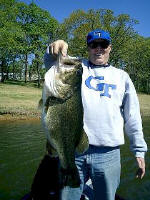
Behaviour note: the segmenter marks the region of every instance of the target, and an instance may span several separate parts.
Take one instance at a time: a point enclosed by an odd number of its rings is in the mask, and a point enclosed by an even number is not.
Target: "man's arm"
[[[131,151],[133,151],[135,155],[137,163],[139,168],[137,172],[137,176],[135,176],[141,178],[144,176],[145,172],[145,162],[144,157],[146,150],[147,152],[147,147],[146,143],[144,139],[143,133],[142,122],[141,118],[140,111],[139,103],[135,88],[129,76],[128,75],[126,82],[126,89],[123,104],[123,110],[125,125],[125,131],[128,136],[130,141],[130,145]]]

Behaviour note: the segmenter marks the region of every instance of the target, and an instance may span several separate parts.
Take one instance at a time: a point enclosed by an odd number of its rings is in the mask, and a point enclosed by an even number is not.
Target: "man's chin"
[[[95,64],[98,65],[104,65],[104,61],[101,59],[97,59],[96,61],[95,59]]]

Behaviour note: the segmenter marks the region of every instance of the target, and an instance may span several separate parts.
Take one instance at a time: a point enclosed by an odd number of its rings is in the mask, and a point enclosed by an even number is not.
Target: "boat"
[[[33,200],[31,194],[32,193],[29,193],[25,195],[21,200]],[[56,194],[50,194],[48,198],[49,199],[43,199],[46,200],[58,200],[58,198],[54,195]],[[115,200],[127,200],[123,198],[117,194],[115,196]],[[88,200],[88,198],[86,198],[83,194],[80,199],[81,200]],[[41,200],[43,200],[42,198]]]
[[[62,187],[62,186],[59,181],[58,168],[59,159],[58,158],[50,157],[49,155],[45,155],[38,168],[32,183],[31,192],[25,195],[24,196],[21,200],[33,200],[32,195],[37,200],[58,200],[59,198],[59,194]],[[83,194],[80,200],[91,200],[93,199],[89,198]],[[127,200],[116,194],[115,196],[115,200]],[[90,188],[91,193],[92,192],[91,181],[88,181],[86,185],[87,185],[87,188]]]

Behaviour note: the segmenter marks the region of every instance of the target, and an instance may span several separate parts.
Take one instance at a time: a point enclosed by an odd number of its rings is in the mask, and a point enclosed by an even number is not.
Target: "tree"
[[[113,11],[106,9],[101,9],[95,10],[91,9],[86,12],[82,10],[78,10],[73,12],[69,17],[69,18],[65,20],[63,24],[65,31],[67,34],[67,40],[69,44],[70,47],[69,52],[73,55],[77,55],[87,57],[86,45],[86,41],[85,39],[88,32],[94,29],[100,28],[110,32],[112,39],[112,45],[113,47],[110,60],[115,66],[119,66],[120,65],[120,61],[123,59],[124,55],[127,51],[126,47],[127,45],[134,36],[135,38],[135,32],[133,28],[133,26],[138,22],[135,20],[131,19],[129,15],[122,14],[115,17]]]
[[[128,47],[129,56],[125,58],[126,65],[126,69],[134,82],[135,85],[138,91],[149,93],[150,93],[150,38],[144,38],[138,35],[136,35],[136,36],[132,41]]]
[[[57,39],[63,39],[69,43],[69,54],[75,56],[86,57],[88,56],[87,51],[86,36],[88,32],[94,29],[100,28],[110,32],[112,39],[112,49],[110,61],[114,66],[122,68],[128,71],[138,90],[150,93],[150,72],[149,68],[150,62],[150,38],[144,38],[136,33],[133,27],[138,21],[130,18],[130,16],[126,14],[122,14],[115,16],[113,11],[108,9],[96,9],[98,10],[91,9],[87,11],[79,10],[73,11],[69,17],[60,25],[47,11],[41,9],[33,2],[28,5],[22,2],[18,2],[17,0],[0,0],[0,15],[1,19],[0,24],[0,64],[2,76],[2,81],[8,77],[9,72],[13,73],[13,78],[20,76],[21,78],[24,71],[25,83],[28,79],[32,81],[32,75],[36,74],[38,81],[38,87],[40,87],[40,80],[43,75],[44,71],[42,67],[43,63],[43,57],[47,44]]]
[[[22,54],[24,54],[25,58],[25,83],[27,80],[28,60],[28,55],[30,54],[34,54],[37,63],[38,81],[38,87],[40,84],[40,75],[39,71],[40,67],[40,54],[44,52],[46,47],[46,45],[51,38],[53,38],[54,33],[58,25],[58,22],[53,18],[52,18],[48,12],[43,10],[36,5],[37,4],[32,3],[28,6],[22,3],[21,2],[18,6],[19,13],[17,19],[17,20],[23,31],[25,35],[24,39],[22,42],[22,49],[20,49]]]
[[[18,42],[17,44],[18,39],[22,38],[24,36],[21,34],[21,30],[20,27],[16,22],[17,9],[16,8],[16,1],[14,0],[0,0],[0,19],[1,17],[0,26],[0,57],[1,69],[2,77],[1,82],[4,82],[4,73],[8,72],[9,68],[8,67],[9,62],[11,62],[12,55],[16,54],[18,47]]]
[[[112,39],[112,46],[111,59],[110,57],[111,62],[114,66],[118,66],[119,68],[120,64],[124,61],[124,58],[129,56],[128,46],[129,46],[132,41],[136,36],[136,32],[134,31],[133,26],[134,25],[138,23],[138,21],[130,18],[130,16],[125,14],[120,14],[122,15],[117,16],[113,24],[113,27],[110,33],[111,33]]]
[[[41,58],[41,53],[45,54],[44,53],[46,45],[54,37],[57,28],[59,24],[54,18],[52,18],[48,12],[41,9],[36,4],[32,3],[28,5],[22,2],[19,2],[15,0],[0,0],[0,15],[1,19],[0,26],[0,60],[2,77],[2,81],[4,81],[4,73],[9,73],[10,66],[16,66],[10,63],[15,63],[16,59],[20,59],[25,58],[21,68],[24,68],[24,72],[25,82],[27,82],[28,66],[29,58],[31,54],[35,56],[37,61],[38,61],[37,65],[39,69],[38,70],[39,72],[41,60],[40,62],[39,58]],[[40,78],[38,76],[38,81]],[[39,74],[40,77],[40,73]]]
[[[106,9],[101,9],[95,10],[91,9],[86,12],[82,10],[78,10],[73,12],[67,19],[65,19],[62,25],[65,31],[67,38],[66,40],[69,44],[69,54],[75,56],[88,57],[87,51],[86,38],[87,33],[92,30],[98,28],[103,29],[110,32],[112,40],[112,50],[110,59],[110,63],[115,66],[124,69],[128,71],[138,90],[139,91],[150,92],[150,72],[149,68],[150,62],[150,39],[146,39],[138,35],[134,29],[133,26],[139,22],[135,19],[131,19],[129,15],[125,14],[121,14],[117,16],[114,15],[113,11]]]

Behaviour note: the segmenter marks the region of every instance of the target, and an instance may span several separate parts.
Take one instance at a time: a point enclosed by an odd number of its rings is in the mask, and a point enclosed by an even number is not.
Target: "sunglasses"
[[[99,42],[92,42],[88,44],[88,48],[89,47],[92,49],[96,49],[94,48],[101,47],[103,49],[109,48],[108,47],[110,43],[107,41],[101,41]]]

